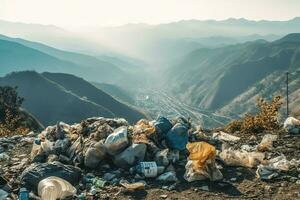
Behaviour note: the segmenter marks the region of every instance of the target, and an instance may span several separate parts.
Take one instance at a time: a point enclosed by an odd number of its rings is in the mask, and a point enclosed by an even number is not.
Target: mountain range
[[[93,34],[76,34],[54,26],[47,26],[32,24],[15,23],[0,21],[0,33],[9,35],[0,35],[0,75],[5,77],[1,79],[1,83],[13,85],[15,81],[19,86],[20,93],[30,100],[23,105],[31,112],[44,124],[55,122],[59,115],[64,120],[82,119],[91,115],[114,116],[126,116],[131,122],[146,116],[129,105],[139,106],[143,109],[148,108],[159,113],[151,113],[151,117],[161,113],[172,113],[167,107],[174,107],[183,106],[187,113],[205,115],[207,119],[217,116],[221,116],[227,120],[243,116],[245,113],[255,111],[255,100],[260,96],[269,99],[274,95],[282,95],[285,103],[286,83],[286,71],[290,71],[289,88],[290,109],[296,109],[300,102],[299,97],[300,33],[300,18],[295,18],[287,21],[254,21],[243,19],[230,19],[221,21],[209,20],[204,21],[196,20],[189,20],[157,25],[137,24],[131,24],[123,26],[97,29]],[[45,104],[39,107],[33,106],[39,101],[35,93],[47,95],[47,91],[55,93],[55,99],[70,99],[70,103],[60,105],[58,101],[53,101],[49,107],[67,108],[73,110],[79,106],[85,110],[78,110],[74,113],[55,111],[48,116],[40,111],[44,109]],[[30,88],[29,84],[39,84],[41,88],[26,92]],[[25,72],[15,73],[5,76],[9,72],[32,70],[37,72]],[[169,105],[164,108],[151,108],[160,105]],[[103,38],[106,45],[100,46]],[[138,57],[128,57],[127,53]],[[34,34],[30,35],[30,28]]]
[[[106,93],[93,86],[93,85],[81,78],[79,78],[73,75],[58,73],[42,73],[42,74],[32,71],[26,71],[24,72],[14,72],[4,77],[0,78],[0,85],[17,86],[19,95],[25,98],[23,105],[25,109],[35,116],[44,126],[56,123],[58,121],[62,121],[70,123],[82,120],[86,118],[95,116],[112,117],[124,117],[132,123],[142,118],[147,118],[143,113],[132,107],[119,102]]]
[[[259,96],[270,98],[273,95],[277,94],[285,97],[285,72],[288,71],[293,74],[290,79],[290,95],[293,100],[299,98],[299,76],[300,74],[296,75],[300,68],[300,33],[294,33],[272,42],[261,40],[217,48],[202,48],[192,52],[180,63],[168,69],[165,74],[169,76],[165,84],[169,89],[170,85],[167,83],[176,82],[171,88],[173,94],[177,96],[183,101],[200,108],[211,110],[219,110],[227,114],[232,112],[240,115],[254,108],[248,105],[255,104],[255,99]],[[295,102],[291,105],[297,106]]]

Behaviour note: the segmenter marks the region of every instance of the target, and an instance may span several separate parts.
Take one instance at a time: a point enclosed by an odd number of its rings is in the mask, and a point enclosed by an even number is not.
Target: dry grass
[[[30,130],[30,129],[22,124],[22,122],[27,119],[23,119],[22,115],[17,114],[13,114],[9,109],[6,109],[5,112],[5,117],[4,121],[0,122],[0,136],[15,135],[21,134],[25,134],[29,132]]]
[[[248,133],[257,133],[261,132],[265,130],[275,130],[279,128],[278,117],[279,119],[279,110],[282,104],[281,97],[277,96],[273,98],[271,102],[268,102],[262,98],[258,98],[257,103],[257,107],[259,108],[259,112],[254,115],[246,114],[244,118],[237,120],[233,121],[226,126],[225,126],[224,130],[228,132],[234,132],[238,131]]]

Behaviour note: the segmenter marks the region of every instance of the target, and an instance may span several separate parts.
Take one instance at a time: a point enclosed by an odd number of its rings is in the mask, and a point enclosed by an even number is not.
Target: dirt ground
[[[229,167],[222,164],[223,169],[221,169],[224,178],[221,182],[199,181],[188,183],[182,178],[185,171],[184,166],[184,161],[175,167],[178,179],[178,183],[172,184],[164,184],[150,179],[146,180],[147,184],[146,189],[132,192],[126,191],[122,186],[113,186],[109,185],[101,189],[98,198],[87,197],[87,199],[147,199],[151,200],[162,199],[187,199],[191,200],[196,199],[216,200],[223,199],[300,199],[300,184],[296,182],[300,177],[299,171],[293,171],[278,179],[267,182],[256,178],[256,169],[252,169],[241,167]],[[9,180],[13,188],[12,199],[16,198],[19,187],[18,177],[29,162],[31,146],[30,142],[22,142],[14,145],[14,148],[7,152],[11,157],[10,162],[0,162],[0,174]],[[284,154],[289,160],[293,158],[300,159],[300,136],[291,136],[279,131],[279,138],[274,144],[274,149],[269,154],[273,157],[276,155]],[[253,141],[249,141],[250,135],[241,135],[241,140],[236,147],[243,144],[260,143],[263,134],[256,135],[257,139]],[[21,162],[27,163],[24,166],[18,167]],[[102,172],[93,172],[96,174],[101,176]]]

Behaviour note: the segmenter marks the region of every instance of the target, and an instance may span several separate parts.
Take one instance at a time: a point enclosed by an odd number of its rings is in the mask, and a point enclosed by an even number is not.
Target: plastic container
[[[20,188],[19,196],[19,200],[29,200],[29,193],[26,188]]]
[[[157,166],[156,162],[140,162],[137,166],[130,169],[130,172],[133,173],[137,173],[142,175],[147,178],[152,178],[156,177],[164,171],[165,167],[161,166]]]

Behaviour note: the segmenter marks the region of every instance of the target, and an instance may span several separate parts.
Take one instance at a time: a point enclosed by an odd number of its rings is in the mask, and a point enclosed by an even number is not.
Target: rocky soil
[[[224,177],[223,180],[215,182],[205,181],[197,181],[189,183],[183,177],[185,170],[186,159],[184,158],[174,165],[178,181],[174,183],[166,183],[160,182],[154,179],[145,179],[146,183],[146,188],[141,190],[129,191],[117,183],[113,184],[108,184],[98,190],[98,196],[92,195],[87,191],[86,199],[157,199],[220,199],[300,199],[300,173],[299,169],[293,169],[284,173],[280,173],[279,177],[266,181],[259,180],[256,174],[256,168],[236,167],[228,166],[217,160],[218,165]],[[8,157],[6,158],[2,157],[0,163],[0,187],[10,188],[9,199],[17,199],[20,187],[20,175],[25,168],[30,165],[30,154],[33,141],[37,134],[31,133],[26,136],[20,136],[4,137],[0,138],[0,148]],[[279,155],[284,154],[288,160],[295,159],[300,160],[300,135],[289,135],[284,130],[269,133],[278,135],[278,139],[273,144],[273,149],[266,152],[267,159],[275,157]],[[83,169],[83,174],[90,173],[99,177],[103,177],[105,173],[114,173],[116,170],[122,179],[131,181],[135,178],[128,171],[105,165],[95,170],[89,170]],[[262,138],[266,133],[261,133],[256,135],[236,133],[234,134],[242,139],[237,144],[231,144],[235,149],[239,149],[243,145],[253,146],[259,144]],[[203,134],[199,135],[195,134],[192,140],[204,140],[217,146],[220,145],[218,141],[203,138]],[[78,185],[79,190],[84,191],[87,189],[82,185]],[[210,137],[210,132],[205,134]],[[8,183],[5,187],[5,179]],[[35,198],[31,193],[31,198]]]

